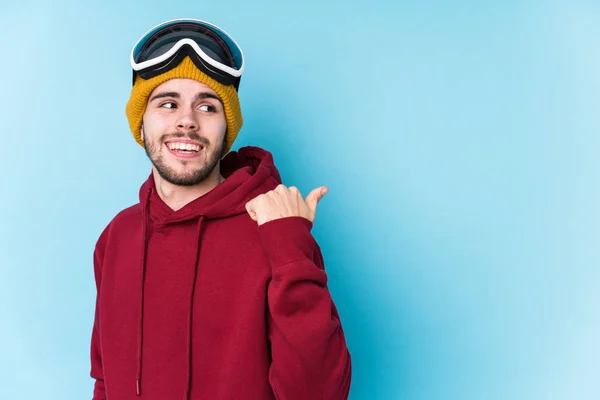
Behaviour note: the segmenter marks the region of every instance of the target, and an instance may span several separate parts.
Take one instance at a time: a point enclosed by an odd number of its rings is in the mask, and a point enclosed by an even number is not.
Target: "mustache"
[[[186,132],[180,131],[166,134],[162,135],[161,139],[163,143],[169,139],[178,138],[184,138],[196,141],[201,143],[204,147],[208,147],[210,145],[210,141],[206,138],[193,131]]]

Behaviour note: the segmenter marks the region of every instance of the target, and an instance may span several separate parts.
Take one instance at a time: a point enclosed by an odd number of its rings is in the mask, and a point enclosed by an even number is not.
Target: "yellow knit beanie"
[[[233,85],[223,85],[198,69],[189,57],[185,57],[178,66],[164,73],[147,80],[137,76],[131,91],[131,95],[126,107],[126,114],[129,122],[130,128],[136,141],[142,146],[144,146],[141,136],[140,130],[142,123],[142,119],[145,112],[149,96],[156,87],[170,79],[181,78],[194,79],[212,88],[222,100],[224,106],[225,116],[227,124],[226,141],[224,150],[224,154],[228,152],[233,144],[243,123],[243,121],[238,94]]]

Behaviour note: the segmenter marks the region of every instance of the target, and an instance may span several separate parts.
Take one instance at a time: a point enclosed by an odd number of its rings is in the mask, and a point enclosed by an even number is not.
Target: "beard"
[[[144,141],[144,147],[148,157],[162,179],[174,185],[181,186],[193,186],[198,184],[205,180],[211,174],[218,164],[223,155],[226,139],[219,143],[215,146],[207,139],[194,132],[182,133],[184,132],[177,132],[173,134],[165,134],[150,143]],[[173,138],[186,138],[197,141],[202,144],[203,148],[201,151],[205,152],[206,158],[202,165],[198,167],[189,167],[193,160],[176,160],[175,162],[180,163],[183,167],[183,171],[179,172],[167,164],[164,160],[162,151],[165,141]]]

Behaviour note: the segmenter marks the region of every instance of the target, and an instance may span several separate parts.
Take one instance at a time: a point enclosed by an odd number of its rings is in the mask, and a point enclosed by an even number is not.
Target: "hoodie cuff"
[[[286,217],[267,222],[257,227],[261,241],[273,268],[295,262],[302,261],[308,259],[312,261],[315,247],[315,241],[310,231],[313,225],[308,219],[301,217]]]

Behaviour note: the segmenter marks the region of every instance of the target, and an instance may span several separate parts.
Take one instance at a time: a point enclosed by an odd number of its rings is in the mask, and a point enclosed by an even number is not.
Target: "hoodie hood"
[[[258,147],[248,146],[227,154],[221,161],[221,174],[225,179],[222,183],[204,195],[194,200],[175,212],[163,202],[158,195],[152,174],[142,186],[139,192],[140,204],[150,200],[150,216],[155,224],[162,225],[187,221],[196,219],[202,216],[208,219],[215,219],[238,215],[246,212],[245,205],[250,200],[259,195],[275,188],[281,181],[280,175],[274,164],[272,153]]]

